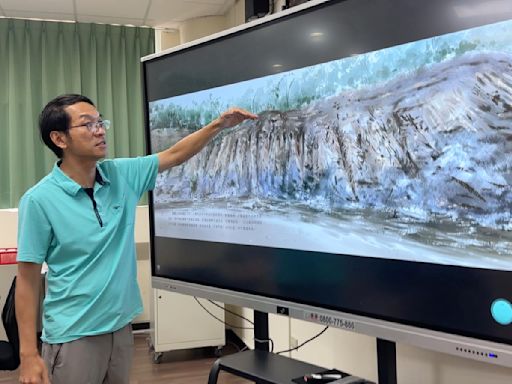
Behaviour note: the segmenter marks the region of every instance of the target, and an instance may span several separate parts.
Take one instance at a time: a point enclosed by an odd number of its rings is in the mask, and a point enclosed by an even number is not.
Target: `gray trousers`
[[[50,380],[52,384],[128,384],[133,350],[133,337],[131,323],[116,332],[94,336],[90,336],[62,344],[50,344],[44,343],[42,349],[42,356],[47,366]]]

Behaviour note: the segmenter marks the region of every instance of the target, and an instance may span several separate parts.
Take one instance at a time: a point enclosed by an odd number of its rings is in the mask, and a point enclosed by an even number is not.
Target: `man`
[[[19,206],[18,267],[16,297],[16,311],[20,336],[20,383],[85,384],[115,384],[128,383],[133,340],[130,323],[143,310],[136,278],[134,235],[135,208],[142,194],[154,187],[157,173],[182,163],[197,153],[223,128],[232,127],[247,119],[257,119],[255,115],[240,109],[231,109],[206,126],[181,140],[170,148],[157,154],[139,158],[98,161],[107,155],[106,134],[110,122],[102,118],[91,100],[81,95],[63,95],[49,102],[41,113],[39,124],[42,140],[59,158],[52,171],[22,197]],[[44,303],[43,324],[43,349],[41,358],[37,350],[36,329],[41,263],[48,263],[48,286]]]

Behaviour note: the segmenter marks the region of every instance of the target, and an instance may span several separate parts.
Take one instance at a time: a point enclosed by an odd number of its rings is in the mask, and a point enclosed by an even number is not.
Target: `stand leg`
[[[258,311],[254,311],[254,326],[255,348],[257,350],[270,351],[269,333],[268,320],[268,314],[263,312]]]
[[[219,371],[219,360],[216,360],[213,365],[210,371],[208,380],[208,384],[216,384],[218,379]]]
[[[377,349],[378,371],[378,384],[397,384],[396,356],[396,344],[387,340],[377,339]]]
[[[268,313],[258,311],[254,310],[254,328],[255,346],[255,350],[259,350],[267,352],[270,351],[269,333],[268,318]],[[253,382],[256,384],[260,384],[261,383],[257,380]]]

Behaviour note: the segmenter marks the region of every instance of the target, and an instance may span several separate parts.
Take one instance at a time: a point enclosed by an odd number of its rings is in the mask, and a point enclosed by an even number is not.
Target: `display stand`
[[[292,379],[301,377],[309,373],[325,371],[325,368],[302,362],[286,357],[274,354],[267,351],[257,350],[249,350],[217,359],[212,368],[209,375],[208,384],[216,384],[219,372],[222,370],[249,380],[253,381],[258,384],[293,384]]]
[[[209,375],[208,384],[216,384],[220,370],[222,370],[254,382],[258,384],[295,384],[303,382],[302,378],[307,374],[325,372],[326,368],[296,360],[269,352],[268,314],[257,311],[254,311],[255,350],[249,350],[217,359],[212,367]],[[344,377],[351,376],[342,372],[338,372]]]

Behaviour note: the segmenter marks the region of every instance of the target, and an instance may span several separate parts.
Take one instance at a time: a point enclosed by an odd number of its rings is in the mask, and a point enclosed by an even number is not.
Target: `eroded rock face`
[[[512,57],[505,54],[490,53],[464,56],[429,68],[408,77],[399,77],[380,87],[342,94],[316,102],[301,110],[285,111],[268,111],[261,114],[258,121],[245,123],[222,134],[198,155],[183,165],[160,175],[157,184],[156,202],[180,201],[198,198],[255,197],[266,199],[284,199],[306,203],[314,200],[316,210],[319,205],[329,209],[356,207],[395,211],[399,215],[414,215],[426,221],[434,214],[471,219],[485,226],[508,228],[510,222],[512,167]]]

